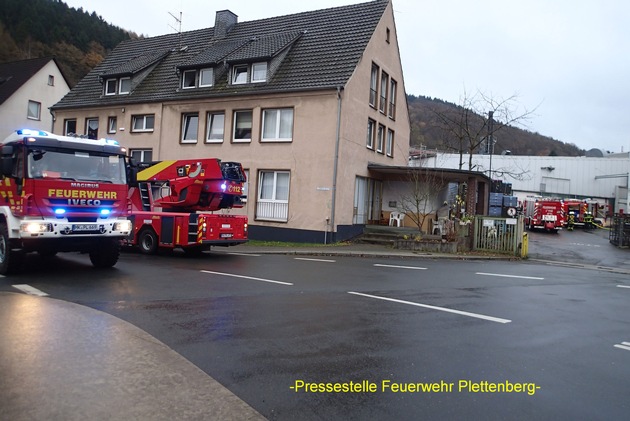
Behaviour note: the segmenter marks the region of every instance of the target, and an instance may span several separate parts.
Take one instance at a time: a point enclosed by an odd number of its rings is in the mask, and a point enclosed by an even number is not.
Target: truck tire
[[[0,274],[5,275],[17,272],[20,268],[22,264],[24,256],[24,253],[20,251],[11,250],[10,242],[8,232],[8,228],[5,222],[0,222]]]
[[[141,253],[148,255],[153,255],[157,253],[159,243],[157,235],[153,230],[149,228],[145,228],[139,233],[138,238],[138,245]]]
[[[98,247],[91,250],[89,254],[90,259],[94,267],[99,268],[108,268],[112,267],[117,263],[120,253],[120,241],[111,239],[100,242]]]

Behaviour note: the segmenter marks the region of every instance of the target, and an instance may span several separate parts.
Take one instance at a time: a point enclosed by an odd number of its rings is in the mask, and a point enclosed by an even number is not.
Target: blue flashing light
[[[226,183],[225,182],[221,184],[221,187],[222,191],[225,191],[227,187]]]
[[[61,215],[65,214],[66,210],[63,208],[56,208],[55,207],[54,212],[57,215]]]
[[[110,215],[111,211],[110,209],[101,209],[100,211],[100,215],[103,216],[105,216]]]
[[[48,136],[48,133],[44,131],[35,130],[29,129],[21,129],[16,131],[18,135],[25,136]]]
[[[115,140],[111,139],[105,139],[106,144],[110,145],[119,146],[119,142]]]

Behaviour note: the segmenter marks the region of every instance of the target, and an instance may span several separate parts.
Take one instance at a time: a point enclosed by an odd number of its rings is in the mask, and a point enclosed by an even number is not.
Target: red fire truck
[[[92,264],[97,267],[110,267],[116,264],[120,250],[120,241],[131,232],[131,224],[127,217],[127,180],[126,151],[113,140],[93,140],[62,136],[39,130],[18,130],[6,138],[1,145],[0,170],[3,177],[0,184],[0,273],[5,274],[18,271],[25,253],[34,252],[46,255],[72,251],[88,253]]]
[[[213,246],[230,246],[247,242],[248,216],[213,213],[222,210],[243,207],[243,185],[247,179],[240,163],[224,162],[218,159],[210,158],[154,162],[150,164],[138,164],[137,183],[130,188],[129,194],[133,231],[127,240],[127,244],[139,246],[140,251],[145,254],[155,254],[160,247],[172,249],[181,248],[188,254],[197,254]]]
[[[557,199],[537,198],[527,198],[523,203],[523,210],[525,218],[525,224],[529,230],[538,229],[542,229],[549,231],[557,232],[564,226],[564,217],[563,204],[562,200]]]

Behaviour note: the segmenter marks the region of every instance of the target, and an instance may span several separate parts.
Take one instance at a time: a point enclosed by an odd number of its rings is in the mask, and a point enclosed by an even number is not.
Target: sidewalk
[[[84,306],[49,298],[36,297],[17,293],[0,293],[0,371],[0,405],[2,412],[0,418],[13,421],[30,420],[62,421],[85,420],[264,420],[262,416],[243,401],[183,357],[144,331],[118,318]]]
[[[322,256],[357,257],[396,258],[418,258],[466,260],[512,260],[519,259],[515,256],[509,255],[474,253],[462,253],[454,254],[417,251],[397,249],[381,245],[350,243],[345,243],[337,245],[328,245],[301,247],[265,246],[251,245],[249,242],[235,247],[231,247],[221,252],[256,254],[272,254]],[[212,252],[218,252],[220,248],[213,248]]]

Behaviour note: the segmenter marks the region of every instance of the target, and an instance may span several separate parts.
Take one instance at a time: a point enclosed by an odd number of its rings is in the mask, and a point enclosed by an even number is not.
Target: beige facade
[[[87,133],[87,119],[98,118],[98,136],[115,138],[132,152],[149,151],[152,160],[211,157],[240,162],[249,174],[246,208],[229,211],[236,214],[246,213],[250,222],[250,238],[318,241],[348,238],[366,222],[357,216],[357,207],[380,207],[380,203],[365,204],[368,197],[380,197],[382,192],[362,192],[357,190],[369,188],[378,190],[382,186],[377,183],[357,183],[357,178],[370,179],[369,162],[387,165],[407,165],[410,126],[392,7],[390,1],[367,46],[360,61],[345,86],[329,89],[244,95],[229,97],[195,99],[83,109],[61,109],[56,112],[55,133],[64,133],[65,120],[75,120],[77,133]],[[279,110],[292,110],[292,129],[290,138],[269,140],[263,137],[264,114]],[[378,67],[380,97],[380,77],[387,75],[387,103],[383,112],[369,104],[373,66]],[[251,140],[243,141],[234,139],[235,112],[251,111]],[[207,140],[209,115],[224,113],[223,139]],[[196,139],[181,140],[185,117],[189,114],[198,115]],[[264,191],[274,179],[276,189],[284,189],[288,173],[288,202],[270,200]],[[137,116],[154,116],[153,130],[137,132],[132,129]],[[370,148],[367,140],[369,119],[375,123],[375,137],[381,125],[383,132],[383,144],[380,152],[377,137]],[[395,111],[389,112],[392,107],[390,90],[392,78],[395,82]],[[392,150],[385,150],[388,132],[393,140]],[[116,118],[115,129],[108,133],[111,117]]]

